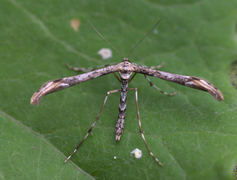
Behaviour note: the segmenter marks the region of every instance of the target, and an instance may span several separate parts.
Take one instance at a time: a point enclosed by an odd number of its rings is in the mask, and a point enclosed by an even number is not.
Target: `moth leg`
[[[159,69],[164,66],[165,63],[163,62],[159,65],[155,66],[151,66],[148,68],[152,69],[156,69],[154,70]]]
[[[147,79],[150,84],[150,86],[154,87],[155,88],[162,93],[166,95],[172,96],[176,94],[176,92],[172,93],[168,93],[163,91],[152,83],[149,78],[145,75],[144,75],[146,79]]]
[[[135,92],[136,105],[137,111],[137,120],[138,118],[140,132],[146,147],[149,153],[155,160],[160,166],[164,166],[163,165],[154,155],[150,150],[146,141],[145,138],[144,134],[142,130],[140,116],[138,102],[138,97],[137,88],[130,88],[132,89],[128,89],[128,91],[134,90]]]
[[[98,121],[102,111],[106,102],[108,98],[109,94],[114,93],[121,91],[119,88],[118,90],[116,90],[108,91],[106,95],[105,99],[101,108],[98,115],[97,116],[94,122],[91,126],[91,127],[88,131],[86,135],[76,148],[72,153],[64,162],[64,165],[72,156],[73,155],[74,155],[84,141],[87,137],[92,131],[92,130],[96,123]]]
[[[121,79],[117,76],[115,72],[113,72],[113,74],[120,83],[121,81]]]
[[[105,67],[112,65],[115,65],[117,63],[112,63],[99,66],[93,67],[76,67],[70,66],[67,62],[66,65],[69,69],[71,69],[75,71],[87,72],[99,69]]]

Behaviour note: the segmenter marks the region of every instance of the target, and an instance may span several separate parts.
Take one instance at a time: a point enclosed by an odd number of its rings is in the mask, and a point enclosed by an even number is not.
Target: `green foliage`
[[[132,0],[96,1],[80,0],[82,1],[10,0],[1,2],[0,13],[1,25],[0,40],[0,130],[0,178],[5,179],[84,179],[88,178],[107,179],[233,179],[233,167],[237,164],[237,133],[236,90],[231,85],[228,78],[228,67],[236,59],[237,53],[236,34],[237,0],[181,1],[136,1]],[[137,75],[129,87],[138,87],[139,105],[143,130],[150,149],[159,159],[165,167],[160,167],[148,153],[139,132],[138,123],[136,119],[136,110],[134,92],[128,92],[128,105],[125,129],[120,142],[115,141],[114,127],[117,120],[119,97],[119,93],[110,95],[100,118],[101,123],[96,124],[92,136],[90,135],[70,161],[63,165],[66,156],[68,156],[83,138],[98,114],[107,91],[120,88],[119,82],[111,75],[104,76],[81,84],[71,88],[48,95],[43,98],[40,106],[30,106],[30,99],[34,92],[46,81],[78,74],[66,68],[65,64],[68,63],[73,66],[90,67],[114,62],[119,63],[123,59],[113,50],[113,58],[105,61],[96,53],[103,47],[111,48],[93,29],[86,20],[90,20],[99,31],[105,37],[126,57],[139,40],[147,33],[160,18],[164,18],[156,28],[158,33],[151,33],[137,48],[130,57],[130,61],[142,65],[150,66],[165,63],[161,70],[179,74],[198,76],[207,79],[223,92],[225,100],[219,103],[207,93],[185,87],[151,77],[152,82],[166,92],[177,92],[176,96],[170,97],[163,95],[153,88],[149,88],[149,84],[142,75]],[[129,153],[136,148],[142,149],[143,155],[141,159],[137,159]],[[70,25],[70,21],[76,18],[82,22],[77,32]]]

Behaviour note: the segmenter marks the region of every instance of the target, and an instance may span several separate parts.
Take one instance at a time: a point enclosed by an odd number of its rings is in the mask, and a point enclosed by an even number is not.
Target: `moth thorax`
[[[128,80],[130,77],[132,73],[133,72],[119,72],[120,75],[122,79],[124,79]]]

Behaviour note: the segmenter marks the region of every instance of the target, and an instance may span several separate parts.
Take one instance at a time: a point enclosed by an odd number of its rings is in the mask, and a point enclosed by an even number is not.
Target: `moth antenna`
[[[140,43],[140,42],[148,36],[154,29],[159,23],[162,19],[160,19],[150,31],[150,32],[147,33],[136,45],[132,50],[128,56],[127,58],[129,58],[129,57],[136,48]]]
[[[109,42],[106,38],[102,36],[99,32],[92,24],[89,20],[87,20],[88,22],[94,29],[103,39],[107,41],[107,43],[109,43],[116,51],[120,56],[122,56],[123,59],[125,59],[123,55]]]

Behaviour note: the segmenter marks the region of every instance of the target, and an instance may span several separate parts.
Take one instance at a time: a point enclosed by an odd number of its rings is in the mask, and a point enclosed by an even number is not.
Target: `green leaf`
[[[236,90],[231,86],[228,75],[228,69],[231,63],[236,60],[237,54],[236,32],[237,6],[237,0],[181,1],[87,1],[26,1],[10,0],[1,2],[0,17],[1,21],[0,44],[0,102],[0,123],[1,131],[0,166],[2,179],[83,179],[87,178],[110,179],[233,179],[233,169],[237,163],[237,155]],[[161,168],[149,154],[141,137],[136,116],[136,106],[134,92],[128,92],[127,113],[124,132],[119,143],[115,141],[114,127],[118,116],[119,93],[110,95],[100,118],[101,124],[97,123],[93,130],[93,136],[89,135],[76,154],[63,166],[63,161],[69,156],[86,134],[98,114],[103,102],[107,91],[120,88],[120,84],[112,74],[95,79],[56,93],[50,94],[43,98],[39,106],[30,106],[30,98],[46,81],[76,75],[77,73],[67,68],[65,64],[81,67],[92,67],[115,62],[120,63],[122,59],[110,45],[98,35],[86,20],[90,20],[100,33],[112,43],[125,58],[136,44],[154,25],[160,18],[163,18],[153,33],[143,40],[130,57],[130,61],[140,65],[153,66],[166,62],[160,70],[172,73],[202,77],[208,80],[223,92],[225,100],[219,103],[207,93],[182,86],[155,78],[151,78],[152,82],[164,91],[177,93],[174,97],[165,96],[149,86],[147,80],[141,75],[137,75],[128,87],[138,87],[139,106],[142,126],[149,147],[156,157],[165,165]],[[103,47],[112,49],[113,57],[108,60],[104,60],[96,53]],[[72,28],[69,22],[74,19],[79,19],[81,23],[77,32]],[[142,158],[138,159],[129,153],[136,148],[142,150]]]
[[[89,179],[93,178],[85,172],[72,164],[65,166],[62,165],[63,157],[61,153],[46,140],[45,140],[43,136],[34,132],[27,127],[21,124],[17,120],[10,117],[3,112],[1,112],[0,117],[1,139],[1,154],[0,158],[1,174],[1,179],[66,179],[71,179],[75,178],[78,179],[82,178],[85,179]]]

